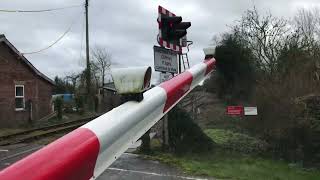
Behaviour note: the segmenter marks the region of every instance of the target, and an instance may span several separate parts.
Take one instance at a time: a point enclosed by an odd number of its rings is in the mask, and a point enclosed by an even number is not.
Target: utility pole
[[[182,71],[181,66],[181,56],[182,55],[178,54],[178,74],[181,74]]]
[[[89,32],[88,15],[88,7],[89,5],[88,1],[90,0],[86,0],[85,5],[86,22],[86,66],[87,64],[86,73],[86,77],[87,93],[87,103],[88,103],[90,96],[91,79],[91,72],[89,56]]]

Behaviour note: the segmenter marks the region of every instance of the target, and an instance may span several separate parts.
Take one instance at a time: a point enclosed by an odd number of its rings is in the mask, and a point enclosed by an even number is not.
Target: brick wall
[[[32,116],[34,121],[50,113],[51,111],[50,105],[52,89],[52,85],[38,76],[25,64],[22,61],[15,53],[4,44],[0,42],[0,127],[15,127],[20,124],[27,123],[31,114],[28,110],[16,111],[15,108],[15,85],[24,85],[24,92],[25,102],[31,99],[33,106],[33,111]]]

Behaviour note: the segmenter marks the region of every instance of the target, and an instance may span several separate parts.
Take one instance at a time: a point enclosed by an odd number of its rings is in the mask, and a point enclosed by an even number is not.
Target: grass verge
[[[260,158],[242,154],[235,152],[226,151],[222,149],[220,149],[208,154],[190,154],[178,156],[167,153],[156,153],[151,156],[146,156],[148,158],[173,165],[179,168],[188,174],[199,176],[209,176],[220,179],[256,180],[318,180],[320,177],[320,172],[315,170],[304,170],[298,167],[288,165],[288,163],[281,161],[277,161]]]
[[[164,153],[156,150],[152,156],[146,156],[146,158],[170,164],[181,169],[183,171],[188,174],[198,176],[208,176],[220,179],[252,180],[320,180],[320,170],[308,170],[284,161],[279,161],[263,158],[255,155],[232,150],[229,148],[225,148],[225,144],[231,142],[235,139],[246,139],[241,142],[248,143],[248,147],[252,145],[256,146],[258,140],[239,133],[234,134],[230,131],[218,130],[208,130],[204,131],[213,139],[219,139],[217,143],[220,146],[210,153],[176,155],[169,153]],[[245,144],[241,145],[245,147]]]

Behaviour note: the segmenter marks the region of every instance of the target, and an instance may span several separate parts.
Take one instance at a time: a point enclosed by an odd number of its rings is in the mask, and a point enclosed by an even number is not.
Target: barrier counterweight
[[[84,180],[95,179],[113,163],[121,154],[127,150],[130,145],[134,143],[196,86],[213,70],[215,63],[215,59],[211,58],[192,67],[192,68],[177,76],[144,93],[144,97],[143,101],[139,102],[130,101],[95,119],[30,155],[5,169],[0,172],[0,180],[19,180],[23,179],[34,180]]]

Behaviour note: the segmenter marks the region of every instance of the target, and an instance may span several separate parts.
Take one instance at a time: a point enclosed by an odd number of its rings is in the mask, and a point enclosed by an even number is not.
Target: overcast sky
[[[153,47],[156,43],[156,37],[158,32],[157,17],[157,8],[159,4],[178,15],[183,17],[183,21],[191,21],[192,25],[188,30],[188,39],[195,41],[189,56],[192,64],[202,61],[203,57],[202,49],[211,43],[210,41],[214,35],[218,35],[229,29],[226,25],[232,25],[243,13],[246,9],[251,8],[255,5],[260,12],[270,11],[274,15],[282,17],[291,17],[298,8],[304,8],[320,7],[320,0],[314,0],[200,0],[118,0],[114,1],[102,0],[90,0],[89,14],[90,24],[90,43],[91,47],[97,45],[106,47],[113,57],[112,61],[122,67],[129,66],[142,66],[146,65],[153,66]],[[84,59],[85,47],[84,20],[84,7],[75,8],[60,11],[41,13],[6,13],[0,12],[0,34],[4,34],[11,43],[22,53],[36,51],[46,47],[56,40],[73,24],[70,32],[60,41],[56,45],[45,51],[37,54],[25,55],[30,62],[42,72],[52,79],[55,75],[64,76],[73,72],[80,72],[84,67],[85,63]],[[0,9],[12,9],[31,10],[55,8],[83,4],[84,0],[30,0],[26,1],[20,0],[0,0]]]

